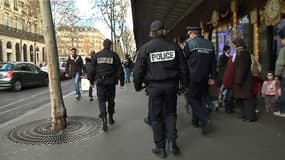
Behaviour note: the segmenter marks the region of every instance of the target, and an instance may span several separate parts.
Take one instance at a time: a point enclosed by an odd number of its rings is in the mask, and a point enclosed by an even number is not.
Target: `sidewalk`
[[[152,135],[152,131],[150,127],[144,124],[143,119],[146,114],[147,108],[147,98],[143,92],[137,93],[134,90],[132,84],[127,84],[124,89],[117,88],[116,104],[115,125],[110,127],[107,133],[101,132],[96,136],[83,141],[67,144],[34,146],[32,145],[16,144],[8,140],[6,137],[10,130],[15,127],[25,123],[50,117],[50,105],[44,106],[13,121],[6,125],[0,127],[0,160],[118,160],[154,160],[159,158],[152,154],[151,149],[153,145]],[[196,129],[191,126],[191,117],[183,111],[184,100],[183,97],[179,97],[178,104],[178,144],[182,151],[182,155],[175,157],[170,153],[166,159],[189,160],[241,160],[267,160],[271,159],[276,160],[284,160],[285,156],[285,118],[274,116],[271,114],[262,114],[260,120],[255,123],[247,123],[237,118],[237,114],[226,114],[222,112],[214,113],[211,117],[214,127],[213,132],[206,136],[201,135],[200,129]],[[77,116],[98,117],[99,113],[97,98],[93,102],[89,102],[87,94],[83,96],[81,100],[77,102],[72,93],[64,98],[68,116]]]

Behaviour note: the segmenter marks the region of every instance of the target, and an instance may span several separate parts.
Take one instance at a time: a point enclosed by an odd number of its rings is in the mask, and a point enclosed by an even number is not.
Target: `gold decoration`
[[[258,13],[257,9],[255,9],[250,12],[250,16],[251,24],[257,23],[258,21]]]
[[[219,19],[219,15],[217,11],[215,9],[212,14],[211,20],[213,27],[217,27]]]
[[[281,13],[284,14],[285,14],[285,0],[281,1]]]
[[[279,0],[268,0],[265,6],[264,15],[265,21],[267,25],[275,25],[280,22],[281,18],[281,1]]]

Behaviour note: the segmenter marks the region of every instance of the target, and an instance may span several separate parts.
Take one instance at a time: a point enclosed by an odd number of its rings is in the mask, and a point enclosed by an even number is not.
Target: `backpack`
[[[262,70],[262,66],[258,61],[254,55],[250,54],[251,60],[251,65],[250,70],[253,76],[259,76],[260,75]]]

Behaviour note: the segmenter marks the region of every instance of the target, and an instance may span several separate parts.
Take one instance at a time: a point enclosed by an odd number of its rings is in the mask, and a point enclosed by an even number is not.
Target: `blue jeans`
[[[130,82],[130,68],[124,68],[124,74],[125,80],[126,82]]]
[[[73,78],[74,82],[75,91],[76,95],[81,96],[80,90],[80,86],[81,78],[79,73],[76,73],[75,77]]]
[[[228,112],[233,112],[234,110],[233,111],[234,106],[233,91],[232,89],[226,89],[225,92],[225,111]]]
[[[285,113],[285,78],[283,77],[281,84],[281,90],[280,105],[280,113]]]

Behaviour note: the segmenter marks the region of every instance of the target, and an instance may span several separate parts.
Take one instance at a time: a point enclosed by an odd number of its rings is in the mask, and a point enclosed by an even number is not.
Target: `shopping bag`
[[[84,78],[82,79],[81,80],[81,90],[84,91],[88,91],[89,89],[90,84],[88,79]]]

